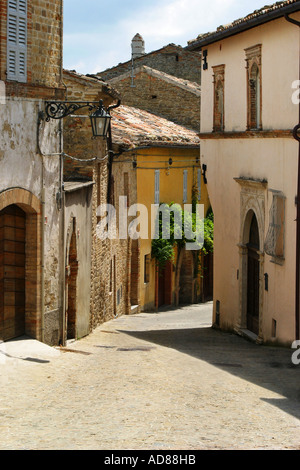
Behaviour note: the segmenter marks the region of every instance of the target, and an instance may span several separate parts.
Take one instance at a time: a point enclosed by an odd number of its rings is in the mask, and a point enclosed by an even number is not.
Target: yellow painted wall
[[[141,260],[140,293],[141,306],[142,310],[155,309],[155,261],[151,260],[150,278],[149,283],[144,284],[144,260],[146,255],[151,253],[151,205],[155,203],[155,170],[160,169],[160,203],[164,203],[168,204],[172,202],[183,205],[183,178],[184,170],[188,170],[187,201],[188,205],[192,203],[192,192],[193,182],[197,183],[197,171],[200,167],[199,157],[200,155],[200,148],[193,149],[179,148],[158,148],[141,149],[137,153],[137,202],[147,207],[148,211],[148,239],[141,239],[140,250]],[[210,206],[207,189],[202,176],[201,187],[201,198],[199,203],[204,205],[204,215]],[[169,158],[172,158],[172,165],[169,165]]]

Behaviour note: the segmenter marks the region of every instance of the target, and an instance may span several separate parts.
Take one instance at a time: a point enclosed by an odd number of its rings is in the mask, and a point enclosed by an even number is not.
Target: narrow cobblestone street
[[[13,449],[53,450],[60,449],[148,450],[255,449],[300,449],[300,366],[293,366],[291,359],[292,350],[255,345],[237,336],[211,329],[211,315],[212,303],[166,311],[116,318],[98,328],[89,336],[68,345],[68,350],[63,352],[47,347],[44,353],[34,355],[25,350],[24,356],[13,357],[8,343],[1,354],[1,370],[0,441],[2,450]]]

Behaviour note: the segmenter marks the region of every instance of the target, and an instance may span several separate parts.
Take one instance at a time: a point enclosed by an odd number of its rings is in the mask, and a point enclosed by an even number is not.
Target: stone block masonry
[[[65,87],[62,84],[62,29],[63,25],[62,8],[62,0],[52,0],[51,2],[43,0],[27,1],[27,47],[26,51],[27,75],[25,83],[22,83],[7,79],[7,0],[0,0],[0,79],[6,82],[6,86],[7,94],[13,96],[19,96],[39,98],[63,99]]]
[[[200,84],[201,80],[201,65],[200,54],[188,51],[181,47],[174,44],[170,44],[160,49],[149,53],[134,59],[134,69],[144,65],[182,79]],[[132,61],[128,61],[101,72],[98,74],[103,80],[108,81],[132,70]]]
[[[148,67],[141,67],[135,71],[134,77],[133,81],[130,73],[127,73],[111,80],[110,83],[117,88],[122,97],[122,104],[130,106],[134,106],[160,116],[191,129],[198,131],[200,127],[200,86],[195,83],[192,83],[152,69]]]

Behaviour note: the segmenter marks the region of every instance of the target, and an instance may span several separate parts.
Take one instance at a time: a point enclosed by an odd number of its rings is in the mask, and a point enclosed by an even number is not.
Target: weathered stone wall
[[[83,180],[93,180],[91,231],[92,235],[91,256],[90,322],[90,331],[104,322],[116,316],[130,313],[129,296],[128,271],[130,267],[130,242],[127,237],[120,241],[118,236],[114,239],[101,239],[98,224],[100,220],[97,211],[100,205],[107,203],[108,181],[108,151],[106,141],[100,138],[92,140],[92,132],[89,117],[71,117],[64,122],[64,151],[69,157],[64,158],[64,177],[66,181]],[[103,98],[105,106],[112,104],[113,98],[102,91],[102,84],[96,81],[73,76],[66,72],[63,77],[68,89],[67,94],[69,100],[80,101],[98,101]],[[123,189],[122,185],[124,168],[114,163],[112,177],[113,198],[116,202]],[[79,111],[80,116],[88,115],[88,111]],[[74,160],[72,157],[85,160],[81,161]]]
[[[61,251],[60,238],[62,223],[61,212],[56,203],[57,197],[60,192],[60,161],[59,156],[53,154],[59,153],[58,123],[42,121],[39,127],[37,123],[38,112],[43,110],[44,106],[42,101],[34,101],[26,99],[7,99],[5,105],[0,105],[0,191],[3,202],[2,208],[10,204],[24,204],[24,209],[28,218],[32,218],[35,212],[38,220],[34,234],[30,235],[27,242],[28,260],[33,259],[30,271],[34,278],[39,279],[38,284],[33,284],[36,298],[31,321],[33,326],[28,333],[51,344],[58,344],[60,335],[61,317],[61,270],[60,259]],[[39,203],[38,209],[32,206],[31,201],[36,199]],[[12,190],[14,194],[14,199],[6,198],[6,194],[12,194]],[[28,195],[25,203],[23,195]],[[26,289],[30,288],[29,281]],[[25,294],[29,297],[29,291]],[[42,258],[44,252],[44,261]]]
[[[62,193],[61,164],[61,122],[53,121],[45,122],[45,99],[63,99],[65,89],[62,83],[62,0],[27,0],[26,58],[26,74],[21,83],[19,74],[13,81],[7,78],[8,61],[7,56],[8,49],[7,34],[7,0],[0,0],[0,83],[1,87],[0,106],[0,186],[1,210],[9,205],[14,204],[22,208],[26,215],[26,251],[25,256],[26,272],[25,295],[26,311],[25,315],[26,333],[49,344],[58,344],[61,338],[63,311],[63,212],[61,202]]]
[[[19,83],[15,81],[8,81],[6,76],[7,68],[7,0],[0,0],[0,79],[6,82],[7,93],[11,95],[45,98],[54,98],[61,99],[63,96],[64,88],[62,84],[62,30],[63,26],[62,7],[62,0],[52,0],[51,2],[44,0],[28,0],[27,13],[27,83]]]
[[[158,115],[179,124],[197,131],[200,129],[200,87],[177,80],[172,80],[172,77],[159,73],[141,68],[135,76],[132,87],[132,79],[128,74],[114,79],[109,82],[117,88],[122,97],[122,104],[137,107]]]
[[[201,83],[201,62],[199,59],[199,53],[192,53],[179,46],[171,44],[163,48],[134,59],[134,68],[144,65],[180,78],[188,80],[192,82]],[[107,81],[131,70],[132,68],[132,63],[130,59],[129,61],[118,65],[114,67],[98,73],[103,80]]]

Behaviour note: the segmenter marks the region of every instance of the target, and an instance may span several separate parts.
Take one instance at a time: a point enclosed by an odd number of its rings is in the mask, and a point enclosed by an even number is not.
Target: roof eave
[[[245,21],[230,28],[215,32],[208,36],[198,40],[194,41],[189,45],[184,49],[192,51],[202,49],[202,47],[219,41],[235,35],[261,25],[268,22],[278,19],[286,15],[291,14],[300,10],[300,5],[297,1],[297,3],[280,8],[282,9],[275,10],[251,19]]]

